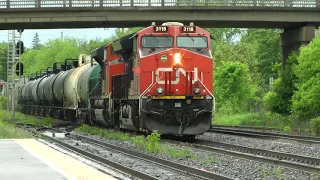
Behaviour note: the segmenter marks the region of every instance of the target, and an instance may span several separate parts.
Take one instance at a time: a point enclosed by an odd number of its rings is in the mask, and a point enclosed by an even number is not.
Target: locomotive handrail
[[[156,7],[180,6],[188,6],[192,7],[197,6],[205,6],[228,7],[253,7],[274,8],[278,7],[301,8],[320,8],[320,0],[2,0],[0,3],[0,9],[6,9],[29,8],[68,8],[75,8],[84,7],[88,8],[101,7],[131,7],[142,6],[158,8]]]
[[[213,99],[213,107],[214,105],[213,110],[215,110],[215,97],[214,96],[208,89],[200,79],[198,77],[198,80],[206,90],[210,95]]]
[[[139,115],[141,115],[141,109],[142,109],[141,105],[142,101],[141,103],[142,99],[142,95],[143,97],[151,87],[154,81],[154,71],[152,71],[152,81],[148,87],[139,97]]]
[[[89,91],[89,96],[93,93],[96,87],[97,87],[99,83],[98,81],[92,89],[90,93]],[[99,79],[101,78],[99,77],[97,78],[93,78],[88,81],[91,81],[92,83],[92,80]]]
[[[148,92],[146,91],[150,90],[161,78],[162,80],[163,74],[162,75],[155,83],[154,80],[154,71],[152,71],[152,81],[150,85],[148,87],[139,97],[139,116],[140,114],[142,109],[141,105],[142,101],[141,103],[142,99],[141,101],[142,97]]]

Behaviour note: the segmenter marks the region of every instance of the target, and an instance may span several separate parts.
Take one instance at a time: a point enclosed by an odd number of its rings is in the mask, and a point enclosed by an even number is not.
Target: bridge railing
[[[231,7],[293,7],[291,8],[300,7],[313,8],[320,7],[320,0],[0,0],[0,9],[8,8],[51,8],[90,7],[114,7],[127,6],[131,7],[138,6],[150,6],[154,7],[161,6],[208,6]]]

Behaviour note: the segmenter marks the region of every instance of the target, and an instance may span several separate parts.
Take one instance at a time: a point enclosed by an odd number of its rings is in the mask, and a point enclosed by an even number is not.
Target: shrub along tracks
[[[216,173],[206,171],[191,167],[166,160],[150,155],[131,150],[125,148],[110,144],[106,142],[80,135],[71,134],[67,134],[66,138],[58,138],[47,136],[43,136],[46,140],[54,143],[64,148],[78,153],[88,158],[93,159],[98,162],[115,168],[125,173],[141,179],[185,179],[203,179],[226,180],[233,179]],[[39,135],[40,133],[33,128],[27,128],[23,126],[19,126],[34,133]],[[59,130],[47,128],[47,131],[54,133],[59,132]]]

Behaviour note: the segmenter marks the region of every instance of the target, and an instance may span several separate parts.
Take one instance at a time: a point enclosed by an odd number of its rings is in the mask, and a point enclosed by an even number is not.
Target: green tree
[[[268,92],[264,98],[264,101],[268,108],[273,112],[275,112],[281,114],[288,114],[291,112],[292,104],[292,97],[296,89],[295,84],[297,80],[297,78],[293,71],[293,67],[297,64],[297,60],[298,54],[294,53],[290,56],[289,56],[286,69],[283,71],[281,68],[281,64],[278,65],[279,77],[280,78],[276,79],[272,86],[273,87],[273,91]]]
[[[25,52],[22,56],[22,61],[24,64],[26,74],[33,74],[40,71],[42,69],[46,69],[47,67],[51,67],[54,62],[63,63],[66,58],[78,58],[79,54],[90,54],[92,50],[105,45],[109,44],[112,40],[138,31],[141,28],[132,28],[122,31],[116,28],[116,34],[111,38],[104,38],[106,39],[98,38],[87,41],[77,39],[70,37],[66,37],[63,39],[57,39],[51,40],[46,43],[38,48],[33,48]],[[39,42],[37,33],[33,42],[34,47],[38,47],[35,45]]]
[[[221,66],[217,68],[215,79],[215,91],[217,106],[218,109],[225,106],[231,106],[233,114],[234,113],[242,112],[246,108],[249,101],[254,96],[255,88],[251,84],[251,80],[248,67],[244,64],[239,62],[223,62]]]
[[[115,31],[115,36],[114,34],[113,39],[118,39],[124,36],[137,32],[143,28],[139,27],[136,27],[134,28],[117,28]]]
[[[258,86],[263,87],[265,92],[268,90],[269,80],[270,77],[278,78],[278,74],[277,70],[273,68],[276,64],[281,63],[281,47],[279,46],[280,38],[280,30],[274,29],[248,29],[242,34],[241,38],[241,42],[251,44],[253,52],[252,54],[255,59],[251,63],[250,71],[253,66],[254,66],[252,73],[254,73],[255,81],[260,85]]]
[[[45,45],[38,50],[37,49],[33,49],[26,51],[27,52],[22,55],[22,61],[24,65],[26,74],[34,73],[41,70],[42,69],[46,69],[47,67],[51,67],[54,62],[56,62],[63,63],[66,58],[76,58],[79,56],[80,52],[77,39],[71,38],[64,38],[63,40],[60,39],[56,39],[48,41]]]
[[[1,66],[0,75],[0,80],[2,80],[6,81],[7,79],[7,50],[8,44],[4,42],[0,43],[0,68]]]
[[[298,64],[294,68],[294,72],[298,78],[298,82],[296,83],[297,89],[293,96],[293,109],[301,118],[305,119],[315,117],[320,114],[320,105],[319,101],[320,97],[320,60],[319,62],[320,56],[320,36],[317,36],[309,45],[300,48],[300,53],[298,57]]]
[[[206,29],[215,39],[215,41],[220,42],[222,41],[229,42],[236,40],[234,39],[240,36],[243,30],[239,28],[206,28]]]
[[[97,39],[92,39],[88,41],[80,40],[78,40],[78,45],[80,49],[81,54],[82,53],[85,53],[90,54],[91,51],[104,45],[104,46],[110,43],[113,40],[110,38],[103,39],[99,38],[95,38]]]
[[[33,38],[32,45],[32,49],[40,49],[41,46],[39,36],[37,32]]]

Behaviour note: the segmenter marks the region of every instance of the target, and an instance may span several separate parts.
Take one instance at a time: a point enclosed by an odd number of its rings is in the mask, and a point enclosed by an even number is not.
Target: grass
[[[2,139],[21,138],[31,138],[32,136],[31,134],[19,128],[15,127],[15,123],[26,124],[32,124],[38,126],[51,126],[52,122],[52,119],[48,118],[44,119],[41,119],[23,114],[18,112],[15,113],[15,117],[16,118],[12,119],[12,113],[9,111],[4,110],[0,110],[0,138]]]
[[[257,113],[246,113],[227,115],[219,114],[217,113],[214,120],[213,121],[214,124],[219,125],[226,125],[243,126],[264,127],[279,128],[283,128],[288,125],[286,119],[285,121],[283,117],[268,113],[263,117],[262,117]]]
[[[268,112],[262,115],[258,113],[247,112],[245,113],[233,114],[229,115],[225,115],[221,113],[216,113],[212,123],[215,125],[224,125],[239,126],[260,127],[276,128],[284,132],[290,133],[293,131],[301,133],[309,133],[309,124],[306,122],[298,122],[291,119],[290,120],[291,117],[279,115],[274,113]]]
[[[160,136],[161,135],[156,132],[154,132],[146,138],[146,137],[139,135],[141,136],[131,136],[127,133],[124,133],[116,131],[83,125],[76,129],[76,132],[88,133],[89,134],[101,136],[107,139],[117,140],[122,141],[128,141],[132,143],[134,148],[142,150],[146,150],[152,153],[159,154],[163,154],[178,158],[189,158],[202,160],[205,162],[210,163],[214,163],[215,159],[212,158],[208,160],[208,158],[201,159],[191,150],[187,148],[179,147],[175,146],[171,146],[168,144],[163,144],[159,142],[160,140]]]
[[[6,139],[17,138],[30,138],[31,136],[30,134],[24,131],[19,128],[15,127],[16,126],[3,120],[1,115],[0,122],[0,139]]]
[[[12,119],[12,112],[4,110],[0,110],[0,117],[5,121],[12,123],[29,124],[35,125],[38,126],[51,126],[52,124],[53,119],[51,118],[39,118],[28,115],[23,114],[18,112],[15,112],[15,117],[16,118]]]
[[[238,126],[243,125],[246,120],[249,119],[254,118],[256,114],[252,113],[235,114],[233,115],[225,115],[216,113],[214,118],[213,123],[217,125],[227,125]]]

